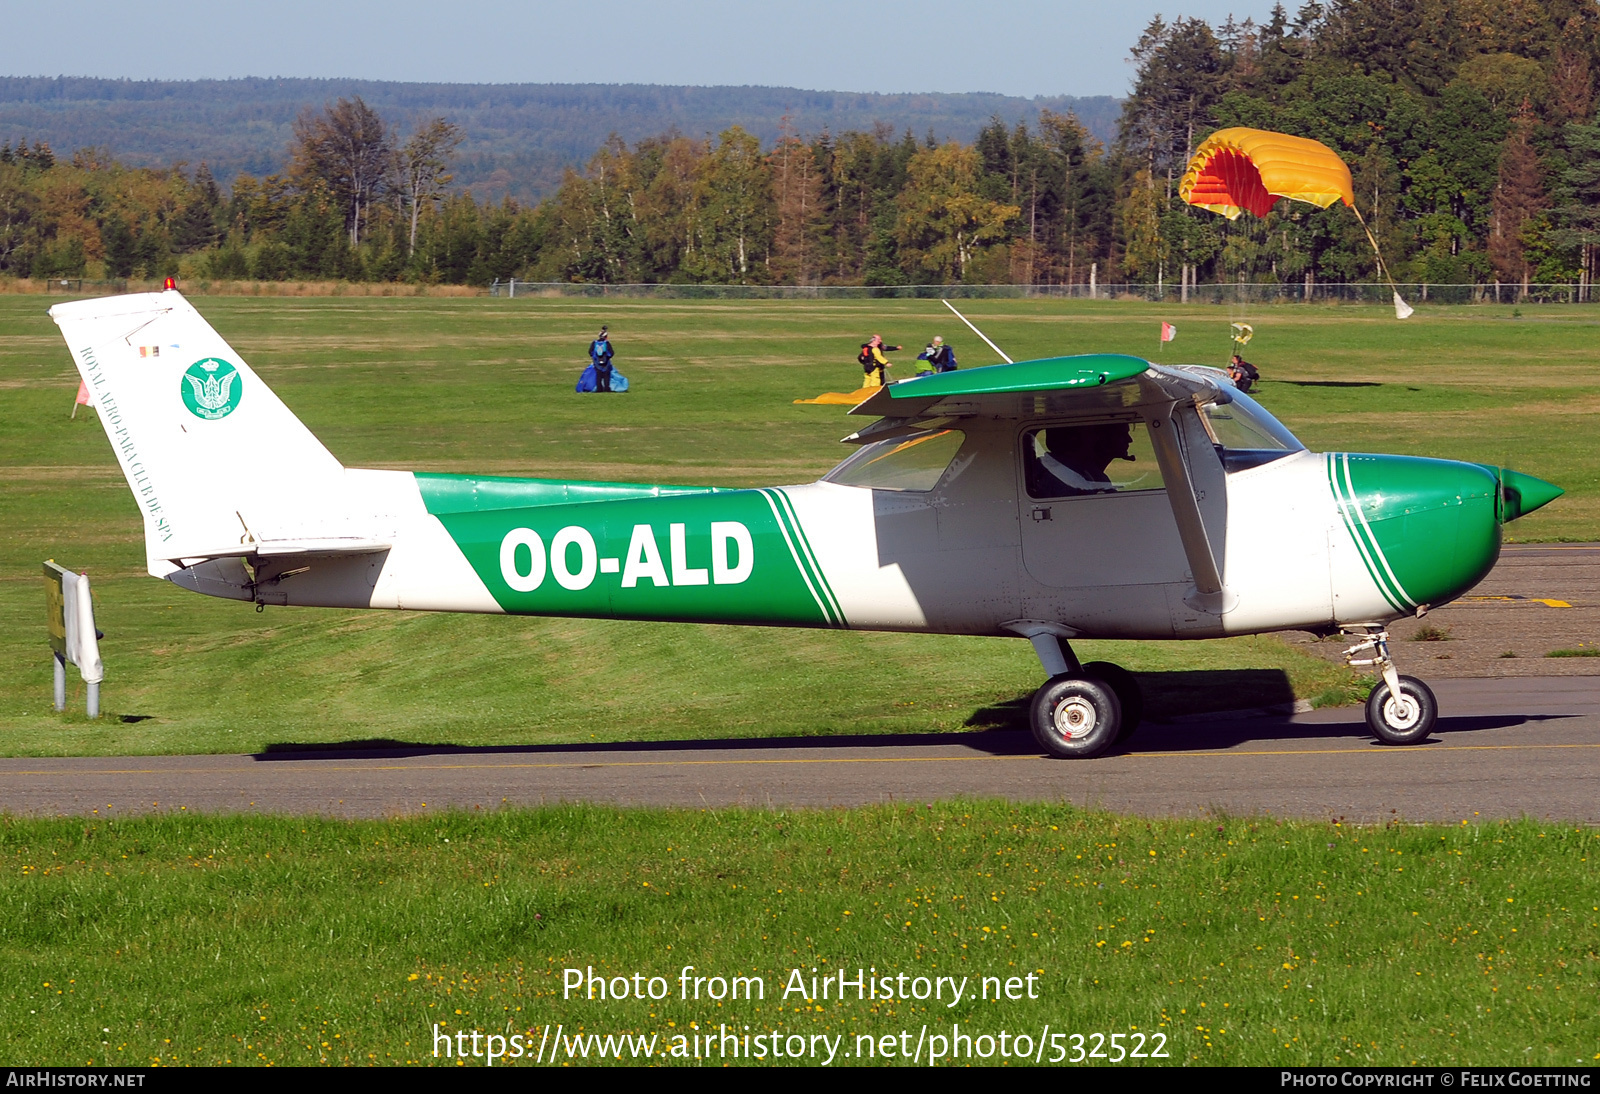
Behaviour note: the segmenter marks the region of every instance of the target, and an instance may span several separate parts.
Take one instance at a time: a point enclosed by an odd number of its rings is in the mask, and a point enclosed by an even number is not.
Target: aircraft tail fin
[[[261,538],[362,536],[341,527],[348,520],[342,466],[177,290],[61,303],[49,309],[69,347],[143,516],[150,573],[163,577],[196,560],[245,553]]]

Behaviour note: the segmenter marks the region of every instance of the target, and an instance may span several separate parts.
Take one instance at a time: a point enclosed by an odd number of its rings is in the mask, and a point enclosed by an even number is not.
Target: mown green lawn
[[[681,1033],[833,1038],[840,1067],[890,1034],[908,1053],[921,1036],[988,1035],[990,1059],[960,1057],[953,1063],[1001,1063],[999,1034],[1057,1041],[1061,1063],[1119,1044],[1169,1054],[1143,1062],[1257,1065],[1592,1065],[1600,1056],[1600,906],[1595,831],[1535,822],[1382,828],[1246,819],[1143,821],[1045,805],[960,802],[811,812],[625,810],[579,806],[376,822],[250,817],[0,821],[0,1008],[10,1065],[434,1063],[432,1031],[481,1031],[538,1045],[547,1026],[562,1027],[561,1063],[592,1035],[654,1036],[662,1054]],[[861,970],[915,993],[915,977],[967,979],[964,1001],[811,996],[811,981]],[[568,967],[608,978],[660,977],[659,1000],[565,998]],[[724,1000],[680,998],[683,969],[724,981]],[[732,976],[761,978],[761,998],[728,999]],[[1017,998],[993,998],[1013,976]]]
[[[1032,691],[1040,673],[1026,643],[1008,640],[306,610],[267,610],[204,598],[144,576],[138,514],[93,414],[68,418],[77,378],[42,296],[0,296],[0,754],[245,751],[276,744],[382,739],[479,744],[584,740],[948,730],[983,725],[982,712]],[[856,426],[837,407],[795,406],[792,399],[856,386],[855,347],[871,332],[914,349],[937,332],[955,343],[966,368],[996,360],[935,301],[703,301],[197,297],[196,305],[347,465],[744,486],[811,481],[844,454],[836,440]],[[968,314],[1015,358],[1095,350],[1155,354],[1161,318],[1180,328],[1159,359],[1222,363],[1231,319],[1256,324],[1250,354],[1266,375],[1261,398],[1314,448],[1415,453],[1509,464],[1567,487],[1568,496],[1508,529],[1517,538],[1600,538],[1600,465],[1587,426],[1600,394],[1588,357],[1600,316],[1566,307],[1424,309],[1404,324],[1383,308],[1284,305],[1252,308],[1013,300],[964,302]],[[1146,675],[1158,715],[1250,705],[1257,699],[1160,672],[1244,668],[1271,672],[1281,692],[1330,701],[1356,694],[1350,675],[1266,638],[1217,643],[1085,644],[1084,655],[1113,658]],[[91,573],[106,634],[104,708],[115,718],[95,724],[51,712],[39,564],[46,556]],[[623,397],[579,397],[572,390],[589,337],[606,321],[635,390]],[[272,473],[269,459],[240,475]]]

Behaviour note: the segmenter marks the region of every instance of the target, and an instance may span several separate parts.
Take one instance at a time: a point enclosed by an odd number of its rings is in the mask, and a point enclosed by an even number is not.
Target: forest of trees
[[[493,280],[786,284],[1061,283],[1133,281],[1363,281],[1376,277],[1371,250],[1350,212],[1281,202],[1269,216],[1229,222],[1180,202],[1176,186],[1191,152],[1211,131],[1236,124],[1279,130],[1324,141],[1351,165],[1358,204],[1400,280],[1440,283],[1588,282],[1600,258],[1600,122],[1596,120],[1595,74],[1600,68],[1600,3],[1595,0],[1333,0],[1275,11],[1265,24],[1154,19],[1132,52],[1138,72],[1113,144],[1104,148],[1072,114],[1041,110],[1034,125],[991,122],[970,145],[879,125],[868,132],[785,133],[767,146],[736,126],[705,140],[672,132],[629,144],[614,137],[541,204],[481,203],[451,185],[451,159],[463,133],[443,117],[400,135],[358,97],[301,114],[281,174],[237,177],[226,195],[205,168],[129,169],[87,149],[64,161],[41,142],[0,146],[0,276],[321,279],[486,284]]]

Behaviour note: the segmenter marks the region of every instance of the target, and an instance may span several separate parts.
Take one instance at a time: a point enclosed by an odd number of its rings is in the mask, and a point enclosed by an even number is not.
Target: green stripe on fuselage
[[[428,512],[434,515],[563,504],[714,493],[719,491],[713,487],[597,482],[491,476],[473,476],[416,472],[415,478]]]
[[[438,482],[422,485],[425,500],[504,611],[517,614],[826,627],[837,623],[812,594],[770,505],[760,491],[633,487],[624,484],[540,483],[523,496],[551,496],[557,486],[593,500],[536,502],[504,507],[484,506],[485,494]],[[495,480],[499,498],[516,495],[516,484],[537,480]],[[640,491],[631,495],[600,497],[606,489]],[[746,559],[742,539],[748,536],[749,555]]]
[[[817,560],[791,501],[781,489],[767,488],[762,491],[772,504],[774,512],[785,529],[790,534],[789,543],[795,562],[801,569],[825,614],[835,624],[843,626],[845,622],[842,610]]]

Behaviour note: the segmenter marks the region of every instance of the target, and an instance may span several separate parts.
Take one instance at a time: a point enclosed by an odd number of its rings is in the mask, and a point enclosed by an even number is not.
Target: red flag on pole
[[[87,387],[86,382],[80,379],[80,384],[72,412],[71,417],[75,418],[76,410],[79,405],[94,407],[95,405],[92,395]]]
[[[1160,336],[1160,342],[1165,343],[1174,340],[1176,333],[1176,327],[1170,323],[1162,322]]]

